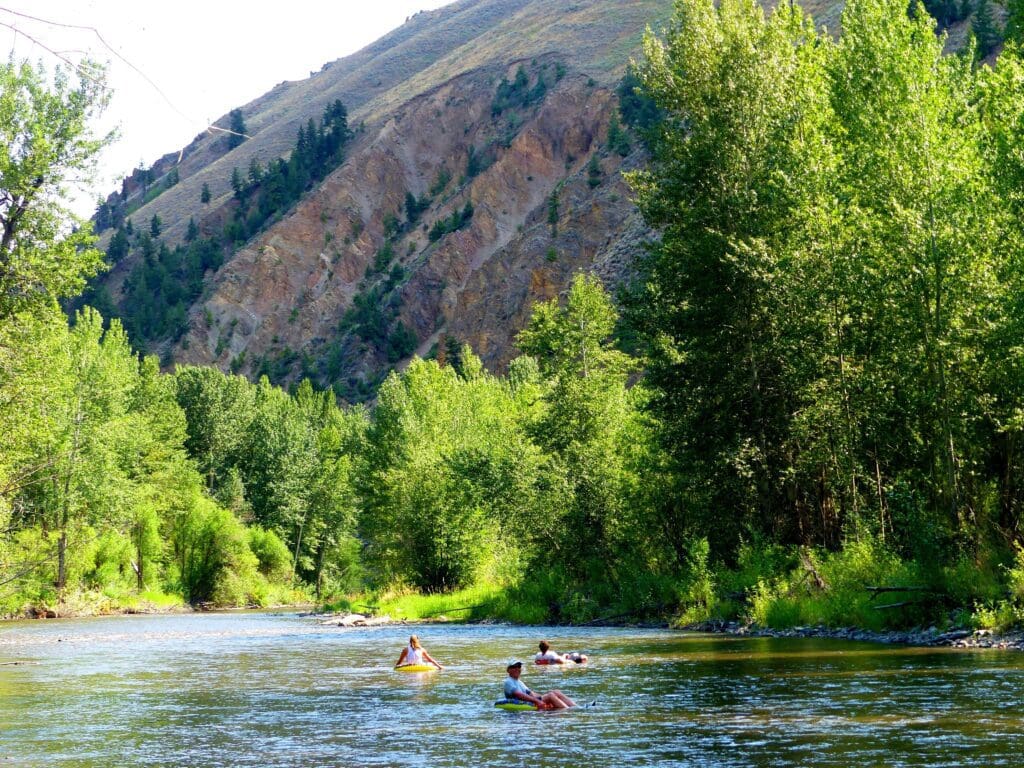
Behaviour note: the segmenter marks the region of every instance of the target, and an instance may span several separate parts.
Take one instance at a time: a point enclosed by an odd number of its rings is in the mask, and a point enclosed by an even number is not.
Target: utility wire
[[[188,123],[203,122],[187,115],[177,107],[155,82],[107,42],[97,28],[90,26],[61,23],[24,13],[0,6],[0,11],[22,18],[56,27],[92,32],[106,49],[138,75],[161,96],[170,108]],[[10,29],[16,34],[21,35],[73,68],[85,77],[96,82],[82,67],[27,33],[12,24],[0,20],[0,26]],[[249,135],[217,126],[205,121],[207,132],[218,132],[250,139]],[[179,163],[181,159],[182,152],[179,152]]]

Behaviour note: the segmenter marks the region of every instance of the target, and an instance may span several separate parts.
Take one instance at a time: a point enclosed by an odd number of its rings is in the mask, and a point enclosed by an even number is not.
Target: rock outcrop
[[[321,377],[371,379],[391,362],[384,344],[369,343],[345,317],[355,298],[376,288],[389,310],[385,323],[390,334],[401,324],[415,336],[415,352],[424,355],[444,336],[472,346],[492,370],[501,370],[514,354],[513,336],[526,323],[533,302],[556,297],[577,271],[595,269],[611,282],[621,276],[644,234],[621,173],[627,159],[605,149],[607,128],[615,105],[614,93],[579,73],[568,73],[554,56],[464,74],[415,99],[375,130],[357,137],[346,162],[289,214],[242,249],[213,277],[207,297],[193,309],[189,332],[175,352],[175,360],[218,365],[253,374],[271,357],[301,350]],[[496,82],[514,77],[519,68],[552,82],[543,101],[496,116],[491,114]],[[429,231],[434,223],[460,214],[469,204],[473,212],[466,225],[431,242]],[[418,200],[433,199],[412,226],[404,207],[407,194]],[[344,361],[328,373],[321,364],[331,348]],[[471,153],[490,165],[471,177],[467,172]]]
[[[231,173],[288,156],[299,129],[337,99],[346,104],[354,134],[343,164],[205,277],[203,294],[190,307],[187,333],[175,342],[151,343],[167,366],[183,362],[215,365],[253,376],[268,372],[277,384],[309,376],[350,400],[370,398],[386,372],[417,354],[468,342],[492,370],[500,371],[515,354],[514,337],[528,319],[533,302],[559,296],[578,270],[594,270],[612,284],[623,275],[646,236],[620,172],[639,162],[637,155],[623,157],[606,147],[606,133],[617,104],[615,89],[631,55],[637,55],[645,26],[662,27],[672,12],[670,0],[463,0],[416,16],[378,42],[297,82],[280,84],[241,109],[250,139],[232,148],[223,134],[200,135],[180,153],[170,153],[146,173],[136,172],[111,199],[140,227],[157,215],[163,223],[162,241],[172,247],[183,240],[191,218],[204,236],[219,235],[234,214]],[[140,255],[134,250],[102,279],[114,302]],[[513,82],[522,67],[530,90],[507,105],[496,99],[502,79]],[[408,221],[406,195],[425,206]],[[210,201],[201,203],[202,187],[210,189]]]

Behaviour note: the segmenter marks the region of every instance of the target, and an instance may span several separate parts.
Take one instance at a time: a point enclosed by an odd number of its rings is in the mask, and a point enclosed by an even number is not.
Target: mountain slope
[[[167,155],[152,170],[151,179],[129,179],[113,199],[141,230],[156,215],[163,223],[160,240],[171,246],[184,241],[191,217],[203,235],[216,237],[244,204],[232,190],[232,172],[290,156],[298,132],[336,100],[344,102],[353,132],[343,164],[240,247],[232,248],[205,273],[203,291],[190,307],[185,335],[152,344],[165,361],[213,364],[254,376],[266,373],[280,383],[308,375],[351,400],[369,398],[386,371],[412,354],[449,353],[469,342],[489,367],[501,369],[515,353],[512,342],[535,301],[557,296],[578,269],[596,269],[613,284],[645,235],[619,171],[638,157],[607,147],[607,133],[616,105],[615,89],[631,55],[636,55],[645,25],[663,26],[671,11],[670,0],[463,0],[438,10],[420,13],[377,42],[299,82],[281,84],[241,109],[249,139],[232,149],[225,135],[200,135],[180,154]],[[147,256],[137,244],[103,280],[111,295],[120,298],[126,279]],[[207,205],[199,201],[204,184],[212,194]]]

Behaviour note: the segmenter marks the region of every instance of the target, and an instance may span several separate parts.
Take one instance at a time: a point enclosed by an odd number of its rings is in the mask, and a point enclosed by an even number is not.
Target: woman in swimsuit
[[[433,664],[437,669],[444,669],[441,665],[430,656],[426,649],[422,647],[417,635],[411,635],[408,646],[403,649],[395,665],[396,668],[402,666],[415,665],[419,665],[427,663]]]

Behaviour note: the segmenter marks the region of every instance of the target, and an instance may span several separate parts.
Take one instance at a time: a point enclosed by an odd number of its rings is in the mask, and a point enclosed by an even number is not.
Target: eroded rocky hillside
[[[413,355],[450,354],[468,342],[491,369],[501,370],[515,353],[513,341],[535,302],[558,296],[578,270],[595,270],[614,285],[645,236],[620,172],[638,159],[637,141],[610,146],[607,134],[618,109],[615,90],[631,55],[636,55],[645,25],[663,25],[671,10],[670,0],[463,0],[435,11],[417,14],[382,40],[295,83],[283,83],[241,109],[249,139],[232,148],[225,134],[202,135],[181,153],[165,156],[146,175],[136,172],[108,202],[134,225],[134,244],[102,280],[116,306],[131,288],[138,295],[140,266],[157,251],[139,246],[139,234],[155,216],[161,221],[159,242],[171,248],[196,235],[218,238],[240,206],[231,176],[290,157],[299,131],[337,99],[345,104],[352,133],[339,166],[244,241],[226,244],[223,257],[203,262],[202,287],[177,308],[182,317],[146,345],[166,363],[204,363],[284,383],[308,375],[351,401],[370,397],[385,373]]]

